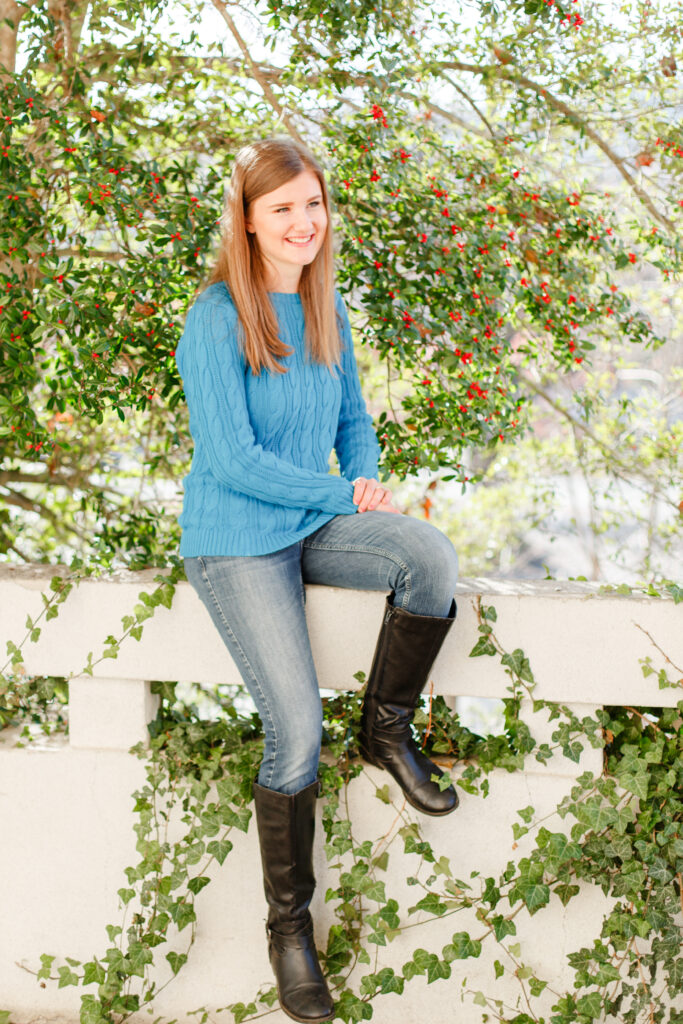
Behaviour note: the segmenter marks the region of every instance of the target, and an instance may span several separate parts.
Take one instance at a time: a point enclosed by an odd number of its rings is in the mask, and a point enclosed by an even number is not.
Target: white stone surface
[[[54,620],[40,620],[40,640],[22,647],[28,673],[71,676],[71,744],[62,737],[18,749],[13,731],[0,732],[0,876],[4,880],[0,934],[0,1009],[11,1009],[13,1022],[71,1024],[77,1020],[82,989],[37,983],[41,952],[86,960],[108,948],[105,925],[122,922],[116,890],[126,884],[124,868],[136,862],[132,792],[144,782],[144,763],[125,750],[142,737],[155,708],[148,680],[239,682],[239,675],[198,597],[187,582],[179,585],[171,610],[161,607],[144,625],[141,641],[128,638],[118,658],[99,661],[108,635],[119,636],[141,590],[154,590],[156,570],[85,581],[71,593]],[[510,681],[497,658],[468,656],[477,639],[477,600],[497,607],[496,635],[506,649],[523,648],[538,682],[534,696],[567,703],[581,718],[602,704],[673,705],[681,698],[681,689],[659,690],[655,676],[644,680],[638,660],[650,655],[654,667],[674,672],[654,643],[677,665],[683,664],[682,609],[671,600],[601,594],[595,585],[469,580],[458,586],[458,618],[433,668],[434,691],[445,695],[508,696]],[[187,1024],[197,1024],[192,1011],[206,1005],[215,1024],[233,1024],[225,1005],[250,999],[272,983],[264,936],[265,910],[255,827],[232,835],[236,847],[197,899],[197,937],[187,965],[156,998],[153,1015]],[[586,746],[578,767],[557,753],[546,767],[528,757],[525,773],[492,772],[487,799],[462,793],[459,811],[444,819],[425,818],[404,806],[402,813],[419,824],[438,855],[445,854],[459,877],[477,887],[469,873],[498,875],[508,860],[530,849],[529,836],[515,843],[512,832],[518,809],[532,805],[538,817],[550,815],[581,770],[601,770],[601,751]],[[307,617],[320,684],[326,688],[354,688],[354,672],[369,670],[386,594],[307,586]],[[482,1012],[464,992],[486,991],[516,1003],[518,987],[495,979],[487,945],[481,959],[454,963],[448,982],[411,981],[403,997],[387,996],[373,1002],[376,1023],[458,1020],[459,1024],[481,1024]],[[597,938],[606,904],[601,891],[587,888],[564,909],[556,898],[534,918],[517,917],[522,959],[557,990],[572,983],[565,954]],[[26,636],[26,616],[39,617],[51,578],[66,567],[0,567],[0,650]],[[348,789],[355,838],[377,840],[397,826],[397,809],[375,799],[375,787],[386,784],[400,809],[399,789],[386,774],[370,767]],[[379,965],[400,969],[416,946],[438,952],[453,933],[472,924],[460,914],[411,928],[380,953]],[[319,941],[335,919],[324,893],[336,876],[325,862],[320,826],[315,856],[318,885],[313,905]],[[406,862],[400,838],[391,845],[386,886],[404,909],[418,901],[420,890],[405,886]],[[536,738],[550,742],[556,723],[532,712],[527,700],[522,712]],[[159,949],[158,984],[170,976],[164,953],[185,948],[186,930]],[[543,824],[557,832],[570,826],[555,815]],[[354,989],[369,969],[361,964],[351,977]],[[94,677],[82,674],[90,651],[94,657]],[[276,1024],[288,1019],[278,1010],[268,1016]]]
[[[495,697],[507,697],[510,680],[496,657],[468,657],[478,638],[477,603],[494,604],[498,617],[494,630],[505,650],[522,649],[528,656],[537,683],[536,698],[594,704],[598,692],[602,703],[676,704],[677,690],[659,690],[655,675],[644,681],[639,660],[651,655],[655,668],[669,667],[654,645],[658,644],[675,664],[683,665],[683,605],[675,605],[672,599],[602,593],[598,584],[548,581],[472,580],[462,580],[457,588],[458,616],[433,667],[432,678],[435,693]],[[123,634],[122,620],[139,601],[139,592],[155,590],[154,576],[165,574],[159,569],[132,573],[121,571],[103,579],[86,579],[71,592],[54,619],[40,621],[41,634],[37,643],[28,642],[22,648],[28,673],[80,675],[92,651],[95,677],[240,683],[241,679],[206,610],[189,583],[179,582],[171,609],[160,606],[144,624],[140,641],[127,637],[117,658],[101,660],[108,634],[118,638]],[[359,591],[310,584],[306,586],[309,634],[321,687],[346,690],[358,686],[352,675],[359,670],[368,672],[387,594],[380,591]],[[41,590],[48,594],[51,576],[69,574],[68,566],[0,566],[0,650],[4,651],[7,639],[18,643],[26,636],[26,614],[36,619],[43,609]]]
[[[69,681],[69,744],[75,748],[88,748],[128,750],[138,742],[147,743],[149,739],[147,725],[156,715],[159,705],[159,697],[151,692],[150,682],[140,680],[113,679],[85,676],[78,676]]]

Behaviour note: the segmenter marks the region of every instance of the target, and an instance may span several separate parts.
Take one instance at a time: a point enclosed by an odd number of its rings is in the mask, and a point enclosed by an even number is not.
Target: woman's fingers
[[[381,484],[376,479],[358,478],[355,483],[354,488],[353,500],[358,506],[357,512],[363,512],[367,510],[377,510],[394,512],[398,514],[403,514],[391,505],[392,491]]]
[[[354,490],[353,500],[358,506],[358,512],[363,512],[367,510],[375,510],[383,502],[391,499],[391,491],[382,485],[375,479],[359,478],[356,482]]]

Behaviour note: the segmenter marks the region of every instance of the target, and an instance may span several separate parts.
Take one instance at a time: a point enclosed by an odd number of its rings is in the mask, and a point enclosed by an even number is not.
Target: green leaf
[[[488,656],[495,656],[497,652],[495,646],[488,637],[481,636],[469,654],[469,657]]]
[[[210,882],[210,878],[205,876],[198,876],[190,879],[188,882],[188,889],[195,895],[199,893]]]
[[[377,858],[373,858],[372,862],[373,866],[379,870],[386,871],[388,865],[389,859],[389,855],[388,850],[384,850]]]
[[[221,840],[213,840],[208,843],[207,848],[207,852],[214,857],[221,866],[233,847],[233,844],[227,839]]]
[[[531,993],[534,997],[538,997],[544,990],[548,983],[535,977],[529,977],[529,986]]]
[[[624,788],[642,800],[647,798],[649,782],[648,769],[644,764],[638,767],[635,773],[617,770],[616,774],[619,781]]]
[[[240,1024],[248,1017],[256,1013],[256,1004],[253,1002],[246,1004],[240,1002],[231,1005],[227,1008],[232,1012],[234,1018],[235,1024]]]
[[[679,957],[670,961],[667,966],[667,988],[670,996],[673,998],[677,997],[683,990],[683,958]]]
[[[532,883],[528,885],[518,885],[521,896],[531,915],[549,902],[550,891],[548,885],[544,883]]]
[[[443,947],[442,954],[447,962],[457,959],[476,958],[480,956],[482,946],[480,940],[472,940],[468,933],[463,931],[454,934],[450,943]]]
[[[95,961],[91,961],[84,965],[83,985],[95,984],[100,984],[104,982],[105,978],[105,971],[102,965]]]
[[[590,1018],[597,1018],[601,1017],[603,1009],[603,1002],[600,993],[593,992],[586,995],[582,996],[577,1000],[576,1007],[578,1013]]]
[[[516,927],[513,921],[507,919],[501,915],[496,915],[492,920],[492,924],[495,936],[497,941],[500,942],[507,936],[516,934]]]
[[[175,976],[178,972],[187,961],[187,953],[179,954],[176,952],[172,951],[167,953],[165,958],[169,963]]]
[[[102,1004],[93,994],[86,994],[81,997],[80,1020],[81,1024],[106,1024],[111,1018],[105,1015]]]
[[[427,980],[428,984],[441,979],[448,979],[451,974],[451,969],[449,963],[444,960],[440,960],[436,955],[427,970]]]
[[[51,968],[56,958],[54,955],[41,954],[40,958],[42,966],[37,973],[37,979],[49,979],[51,974]]]
[[[362,1000],[349,989],[346,988],[341,991],[340,997],[336,1004],[335,1008],[336,1016],[345,1022],[355,1022],[372,1019],[373,1007],[367,1002]]]
[[[572,898],[578,894],[580,890],[579,886],[566,883],[559,883],[554,886],[553,891],[561,901],[564,906],[566,906]]]
[[[72,985],[78,985],[79,981],[78,975],[66,966],[62,966],[57,969],[59,977],[58,988],[61,988]]]
[[[437,893],[428,893],[413,907],[409,908],[409,914],[417,910],[422,910],[436,916],[441,916],[448,910],[447,906],[442,899]]]

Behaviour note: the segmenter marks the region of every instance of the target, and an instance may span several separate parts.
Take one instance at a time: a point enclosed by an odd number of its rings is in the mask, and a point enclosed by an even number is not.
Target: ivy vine
[[[603,750],[603,774],[581,773],[552,814],[539,817],[533,805],[520,809],[512,832],[515,842],[527,836],[526,854],[508,862],[499,875],[458,877],[445,854],[434,848],[404,805],[396,802],[393,826],[381,838],[360,837],[348,813],[348,788],[365,769],[357,742],[365,675],[356,673],[359,689],[323,699],[322,816],[327,864],[326,895],[334,916],[320,957],[336,1002],[336,1017],[346,1023],[371,1019],[376,999],[401,992],[418,975],[432,983],[451,978],[456,962],[474,959],[491,949],[492,985],[485,991],[462,984],[462,996],[481,1008],[482,1019],[517,1024],[583,1024],[614,1017],[627,1024],[682,1024],[683,1014],[674,1005],[683,987],[681,920],[683,907],[683,699],[674,707],[606,707],[580,719],[568,706],[536,699],[532,667],[523,650],[505,651],[495,632],[496,609],[477,601],[479,637],[470,657],[497,657],[509,678],[502,733],[483,737],[465,728],[441,697],[429,697],[416,713],[415,724],[425,752],[447,769],[443,785],[452,780],[470,795],[487,798],[495,770],[521,771],[529,757],[544,765],[557,753],[577,764],[586,743]],[[186,965],[196,936],[196,897],[210,883],[212,866],[228,860],[236,831],[247,832],[251,816],[252,786],[261,759],[263,736],[258,715],[240,713],[224,689],[197,686],[196,693],[213,702],[211,715],[201,714],[196,700],[180,697],[175,683],[159,682],[160,709],[149,728],[150,742],[131,751],[145,763],[145,783],[133,794],[138,861],[124,870],[126,883],[118,891],[122,919],[106,927],[108,947],[87,961],[43,953],[36,978],[86,989],[81,996],[81,1024],[121,1024],[154,1000]],[[567,956],[574,978],[571,989],[559,989],[556,978],[542,977],[525,961],[516,926],[520,915],[534,916],[557,899],[566,907],[584,885],[597,887],[611,899],[598,936]],[[67,679],[21,677],[23,643],[39,639],[41,618],[28,619],[22,644],[7,644],[13,672],[0,679],[0,726],[26,721],[19,742],[28,741],[36,724],[45,731],[66,727]],[[182,570],[178,561],[122,622],[122,637],[107,636],[101,658],[114,657],[128,635],[139,641],[144,623],[161,603],[169,608]],[[237,1024],[277,1010],[277,992],[270,982],[257,992],[220,1010]],[[381,951],[408,928],[425,937],[399,971],[381,964]],[[49,620],[88,570],[77,563],[68,578],[53,577],[42,614]],[[402,858],[404,877],[417,896],[406,909],[388,888],[389,859]],[[552,742],[537,742],[519,712],[524,698],[553,724]],[[662,650],[667,668],[655,669],[649,656],[640,662],[644,676],[657,673],[659,688],[683,686],[683,673]],[[461,913],[447,944],[429,949],[429,922]],[[518,995],[514,1002],[497,994],[495,982],[514,979]],[[163,985],[156,980],[161,954],[171,970]],[[182,951],[163,949],[180,934],[187,936]],[[376,799],[390,804],[389,786],[375,787]],[[209,1020],[208,1009],[197,1010],[198,1024]],[[0,1024],[10,1024],[11,1012],[2,1010]],[[97,665],[90,653],[84,674]],[[677,603],[683,591],[667,588]]]

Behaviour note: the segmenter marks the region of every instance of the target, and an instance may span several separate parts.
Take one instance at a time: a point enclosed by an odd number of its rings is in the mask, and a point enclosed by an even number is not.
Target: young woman
[[[349,321],[343,300],[334,285],[333,244],[328,191],[321,166],[304,146],[286,137],[270,137],[242,148],[236,156],[222,220],[223,232],[218,259],[208,284],[190,309],[176,356],[190,412],[190,429],[195,445],[190,473],[184,478],[181,551],[187,578],[206,607],[257,706],[265,730],[265,749],[254,793],[268,915],[269,953],[283,1010],[294,1020],[313,1023],[331,1019],[334,1005],[318,962],[309,907],[314,889],[312,854],[322,711],[305,618],[305,582],[389,592],[364,699],[360,748],[366,761],[391,772],[412,806],[427,814],[444,815],[459,803],[453,787],[442,790],[434,780],[443,774],[418,748],[410,732],[414,708],[455,615],[456,553],[448,538],[428,522],[403,516],[393,505],[391,491],[377,480],[380,448],[361,392]],[[329,455],[334,446],[342,475],[329,474]]]

